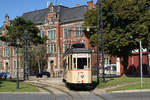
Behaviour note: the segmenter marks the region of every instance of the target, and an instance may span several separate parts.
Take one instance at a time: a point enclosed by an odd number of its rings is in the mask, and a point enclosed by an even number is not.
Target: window
[[[53,44],[49,44],[47,48],[47,52],[48,54],[51,53],[56,53],[56,43],[51,43]]]
[[[68,28],[64,28],[64,33],[63,31],[64,38],[71,38],[72,36],[72,31],[70,27]]]
[[[63,62],[63,66],[65,70],[67,67],[66,58]]]
[[[53,17],[50,17],[50,24],[53,24]]]
[[[88,67],[89,69],[91,65],[90,61],[90,58],[88,58]]]
[[[56,30],[49,30],[47,31],[48,37],[48,39],[56,39]]]
[[[110,64],[110,61],[108,57],[104,58],[104,64]]]
[[[56,30],[54,30],[54,39],[56,39]]]
[[[41,37],[44,37],[44,30],[42,28],[41,33]]]
[[[67,49],[67,45],[69,44],[65,43],[63,45],[63,52],[66,52]]]
[[[68,69],[69,71],[71,66],[70,65],[70,57],[68,55]]]
[[[15,70],[17,67],[17,61],[15,61],[13,62],[14,68]]]
[[[0,41],[0,47],[2,45],[2,41]]]
[[[73,67],[74,65],[73,69],[76,69],[76,58],[73,58],[73,62],[74,64]]]
[[[2,68],[2,62],[0,60],[0,71]]]
[[[17,48],[14,48],[13,51],[13,56],[17,56]]]
[[[2,57],[2,48],[0,48],[0,57]]]
[[[51,34],[50,30],[47,31],[48,36],[48,40],[49,39],[52,37],[50,36]]]
[[[56,44],[53,44],[54,50],[55,53],[56,51]]]
[[[9,55],[9,48],[4,48],[4,57],[8,57]]]
[[[64,32],[63,35],[64,33],[64,38],[67,38],[67,28],[64,28]]]
[[[81,37],[82,35],[82,27],[75,27],[75,37]]]
[[[82,69],[87,68],[87,58],[77,58],[77,69]]]
[[[71,28],[68,28],[68,35],[70,39],[72,36],[72,32]]]
[[[4,42],[4,46],[7,46],[7,42]]]
[[[72,71],[72,56],[71,54],[70,63],[71,69]]]
[[[116,66],[112,66],[112,72],[116,72]]]

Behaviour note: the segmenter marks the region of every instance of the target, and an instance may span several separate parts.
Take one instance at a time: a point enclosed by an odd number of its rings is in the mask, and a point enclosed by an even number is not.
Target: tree
[[[146,48],[150,46],[150,42],[149,44],[150,38],[150,26],[149,28],[150,22],[149,24],[150,18],[150,11],[149,7],[150,1],[144,0],[102,0],[103,15],[103,19],[104,31],[103,29],[104,35],[104,47],[106,52],[114,56],[123,57],[126,62],[124,63],[123,61],[124,67],[124,71],[126,74],[127,70],[127,64],[128,56],[131,54],[132,50],[139,48],[139,41],[141,40],[143,43],[143,47]],[[86,27],[91,26],[89,33],[85,30],[87,38],[89,38],[90,42],[93,45],[91,46],[96,46],[97,44],[97,32],[96,28],[94,30],[94,26],[96,27],[97,25],[97,14],[96,16],[97,9],[93,9],[86,12],[88,13],[85,14],[84,25]]]
[[[27,33],[28,37],[27,35],[28,38],[27,39],[28,43],[27,41],[28,48],[30,46],[34,47],[32,46],[38,46],[39,44],[43,44],[45,40],[44,36],[42,39],[41,36],[39,34],[40,31],[39,30],[36,26],[37,25],[32,22],[33,21],[23,19],[22,17],[18,17],[14,19],[9,26],[6,27],[7,31],[3,37],[0,37],[1,40],[4,41],[8,42],[9,45],[15,47],[17,46],[17,42],[19,42],[19,47],[22,48],[24,46],[25,34],[24,35],[25,30],[26,30],[28,34]],[[24,57],[20,56],[20,60],[21,59]],[[33,66],[30,66],[30,68],[31,70]],[[32,59],[34,62],[35,57],[34,55],[34,59]],[[39,59],[43,59],[42,57]],[[32,52],[33,54],[35,53],[33,52]],[[30,56],[30,51],[29,54]],[[39,61],[38,59],[37,61]],[[34,67],[33,69],[35,69]]]
[[[24,46],[24,31],[27,30],[28,34],[28,45],[33,45],[33,44],[37,45],[38,44],[42,44],[43,42],[42,38],[38,35],[39,31],[39,30],[36,26],[36,24],[35,24],[29,20],[25,20],[21,17],[18,17],[16,18],[12,21],[10,26],[7,26],[7,32],[4,36],[0,38],[3,41],[5,41],[9,43],[9,45],[14,46],[16,46],[17,40],[22,48],[23,44]]]
[[[33,46],[29,48],[28,47],[29,53],[29,62],[31,66],[30,67],[30,74],[33,75],[34,75],[41,72],[42,71],[46,70],[46,48],[47,50],[46,43],[46,37],[42,37],[44,38],[43,41],[44,39],[44,44],[42,44],[37,46]]]

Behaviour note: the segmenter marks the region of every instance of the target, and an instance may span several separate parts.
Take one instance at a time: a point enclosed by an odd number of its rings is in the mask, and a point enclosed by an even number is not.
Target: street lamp
[[[99,50],[99,25],[100,27],[99,23],[100,25],[99,20],[100,20],[99,15],[100,1],[101,0],[97,0],[97,84],[99,84],[100,77],[99,74],[99,68],[100,60],[99,62],[100,58],[100,56],[99,53],[100,55]]]
[[[103,82],[105,82],[105,74],[104,61],[104,47],[103,43],[104,45],[103,40],[103,23],[102,10],[102,2],[100,2],[100,5],[101,9],[100,7],[101,12],[100,10],[101,20],[101,40],[102,54],[102,63],[103,73],[102,78],[103,76]],[[101,1],[102,0],[100,0],[100,1]]]
[[[143,78],[142,65],[142,42],[140,40],[139,44],[139,48],[140,60],[140,64],[139,62],[140,66],[140,70],[141,82],[141,89],[143,86],[143,79],[141,78]]]

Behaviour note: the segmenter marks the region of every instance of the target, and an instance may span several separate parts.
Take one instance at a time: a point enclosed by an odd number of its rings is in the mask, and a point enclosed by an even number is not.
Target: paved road
[[[0,100],[54,100],[52,95],[48,93],[0,93]]]
[[[143,92],[137,91],[139,92],[132,92],[126,93],[128,92],[116,93],[109,93],[101,95],[99,96],[103,97],[104,100],[150,100],[150,91],[148,92]]]
[[[85,91],[79,90],[81,91],[70,90],[67,88],[60,78],[53,78],[49,79],[35,79],[27,81],[29,83],[33,85],[35,85],[41,88],[42,88],[42,92],[38,93],[0,93],[0,100],[150,100],[150,92],[137,92],[125,93],[127,92],[121,93],[103,93],[103,91]]]
[[[0,100],[150,100],[150,92],[145,92],[139,93],[141,92],[127,93],[112,93],[100,95],[100,97],[95,96],[94,94],[90,94],[85,92],[81,93],[80,91],[80,97],[77,97],[73,98],[68,96],[64,94],[57,94],[57,96],[56,98],[53,94],[45,93],[12,93],[14,94],[10,93],[0,93]]]
[[[52,97],[53,95],[53,99],[50,100],[104,100],[91,91],[77,91],[68,89],[64,83],[63,84],[62,79],[54,78],[53,79],[47,80],[48,79],[38,80],[32,80],[27,82],[30,83],[30,84],[38,86],[45,90],[45,92],[48,92]]]

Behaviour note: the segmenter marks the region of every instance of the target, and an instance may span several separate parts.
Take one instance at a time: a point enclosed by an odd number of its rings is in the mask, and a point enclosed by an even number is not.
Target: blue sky
[[[92,1],[90,0],[0,0],[0,25],[1,27],[3,23],[5,18],[5,14],[8,13],[10,19],[14,19],[15,17],[20,16],[25,12],[28,12],[41,9],[46,8],[47,8],[47,2],[52,2],[54,4],[59,4],[70,7],[74,7],[76,4],[85,5],[86,5],[88,1]],[[97,0],[93,0],[93,1],[95,4]]]

